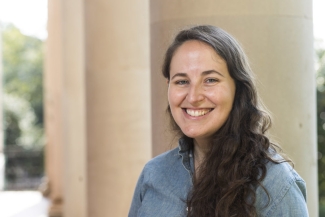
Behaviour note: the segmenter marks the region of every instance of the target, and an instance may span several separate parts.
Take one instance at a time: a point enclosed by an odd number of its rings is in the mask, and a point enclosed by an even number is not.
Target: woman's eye
[[[177,83],[175,84],[182,85],[188,84],[188,81],[186,80],[180,80],[175,82]]]
[[[212,78],[208,78],[207,80],[206,78],[206,83],[214,83],[218,82],[218,79]]]

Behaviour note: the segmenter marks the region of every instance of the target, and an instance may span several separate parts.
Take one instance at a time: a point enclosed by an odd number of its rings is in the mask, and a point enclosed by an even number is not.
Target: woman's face
[[[168,89],[168,99],[172,115],[174,119],[184,134],[191,138],[194,138],[198,143],[203,142],[207,142],[215,132],[219,130],[226,121],[232,108],[235,94],[235,83],[229,74],[226,62],[208,45],[202,42],[194,40],[190,40],[182,44],[175,52],[170,65],[170,77]]]

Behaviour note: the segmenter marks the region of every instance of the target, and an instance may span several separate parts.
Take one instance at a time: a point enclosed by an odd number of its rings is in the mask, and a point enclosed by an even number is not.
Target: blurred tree
[[[28,189],[33,189],[37,188],[44,173],[43,152],[44,143],[43,122],[43,90],[42,86],[43,78],[43,41],[34,37],[23,35],[14,25],[8,24],[3,26],[2,30],[3,82],[3,98],[4,120],[5,147],[4,147],[6,158],[6,184],[5,188],[9,190]]]
[[[316,65],[317,72],[316,76],[317,90],[317,120],[318,142],[318,169],[319,191],[320,213],[320,217],[325,217],[325,50],[320,48],[319,47],[316,51],[317,62]]]
[[[3,41],[3,61],[4,83],[4,92],[8,94],[18,96],[29,102],[36,116],[36,124],[43,128],[43,90],[42,85],[43,79],[42,75],[43,69],[43,41],[37,38],[23,35],[17,28],[10,24],[5,26],[2,33]]]

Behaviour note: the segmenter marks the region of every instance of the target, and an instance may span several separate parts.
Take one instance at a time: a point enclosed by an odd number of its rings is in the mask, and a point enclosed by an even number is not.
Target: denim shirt
[[[179,147],[155,157],[146,164],[139,178],[134,194],[128,217],[186,217],[187,213],[187,207],[186,202],[192,187],[192,177],[194,169],[193,156],[192,152],[188,145],[180,140]],[[306,189],[305,182],[289,164],[284,162],[279,164],[268,162],[266,165],[267,169],[267,173],[262,183],[268,192],[269,197],[259,185],[256,190],[256,200],[255,205],[257,212],[257,216],[262,217],[307,217],[308,213],[306,203]],[[274,157],[281,158],[278,155]]]

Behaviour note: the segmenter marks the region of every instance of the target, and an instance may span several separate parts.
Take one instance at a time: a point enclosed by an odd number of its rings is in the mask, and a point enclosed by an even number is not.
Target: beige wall
[[[186,26],[201,24],[209,24],[219,26],[232,34],[240,41],[249,57],[253,70],[257,74],[259,94],[274,117],[274,123],[271,131],[275,138],[281,145],[285,151],[295,161],[295,169],[300,173],[307,183],[308,193],[308,206],[311,216],[318,216],[317,172],[316,119],[315,83],[314,79],[313,56],[312,1],[300,0],[296,1],[286,0],[264,1],[253,0],[235,1],[228,1],[222,0],[218,1],[206,0],[199,1],[177,0],[171,1],[155,0],[150,3],[151,13],[151,62],[152,102],[152,115],[157,118],[152,118],[153,134],[153,154],[157,155],[170,147],[171,134],[166,128],[166,121],[164,112],[167,105],[166,83],[160,74],[162,55],[175,32]],[[171,144],[176,144],[175,138]]]

